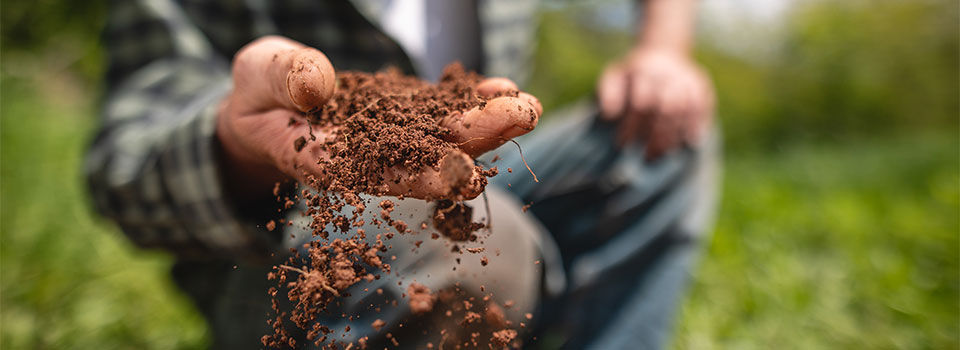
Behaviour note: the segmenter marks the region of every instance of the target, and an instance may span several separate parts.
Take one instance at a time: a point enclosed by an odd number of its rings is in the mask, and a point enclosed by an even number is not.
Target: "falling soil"
[[[432,294],[429,288],[421,284],[415,282],[410,284],[407,290],[407,295],[409,298],[409,303],[412,314],[423,314],[432,311],[436,297],[436,296]]]
[[[336,95],[321,108],[305,115],[307,122],[330,131],[329,136],[321,139],[309,133],[290,146],[300,153],[309,143],[319,142],[326,156],[316,160],[321,171],[318,177],[307,176],[306,186],[292,198],[277,195],[286,208],[291,208],[295,200],[304,203],[308,209],[303,213],[311,218],[309,228],[315,238],[308,243],[305,257],[295,248],[286,264],[277,266],[267,277],[278,284],[269,290],[275,314],[268,321],[275,332],[262,337],[262,345],[273,348],[298,347],[297,340],[302,339],[327,349],[366,348],[368,340],[365,336],[354,343],[342,341],[343,336],[320,322],[321,317],[331,316],[328,307],[347,295],[348,288],[364,281],[373,281],[392,271],[383,254],[387,252],[391,236],[410,232],[406,222],[391,217],[394,205],[390,199],[370,204],[357,194],[385,195],[390,191],[390,185],[413,180],[411,174],[430,169],[441,171],[449,189],[437,204],[433,223],[440,233],[456,241],[476,240],[475,231],[485,225],[471,222],[472,209],[461,202],[469,193],[486,185],[486,176],[496,175],[496,169],[485,170],[473,164],[452,168],[444,167],[442,160],[459,146],[449,141],[452,131],[442,126],[444,118],[457,117],[469,109],[485,106],[486,100],[477,95],[474,87],[483,79],[480,75],[466,71],[457,63],[446,68],[439,82],[434,85],[391,69],[379,73],[339,72]],[[470,334],[471,340],[462,344],[494,344],[502,347],[512,343],[517,332],[506,328],[509,324],[499,307],[491,303],[494,309],[479,309],[472,311],[469,305],[455,308],[462,313],[461,324],[484,323],[495,325],[477,342],[480,333]],[[442,313],[435,305],[440,291],[433,293],[425,286],[411,282],[406,294],[411,312],[416,315]],[[367,240],[368,233],[358,227],[371,223],[389,231],[376,233],[375,240]],[[369,204],[380,207],[380,215],[371,218],[361,216]],[[438,336],[440,343],[461,341],[443,329]],[[370,325],[378,331],[388,325],[378,318]],[[385,333],[394,346],[399,344],[394,334]],[[295,336],[298,332],[291,325],[306,332],[305,337]],[[453,173],[455,181],[446,181],[448,173]],[[273,231],[277,224],[272,221],[266,226]],[[283,307],[285,298],[293,307]],[[383,307],[397,307],[396,301]],[[471,177],[463,173],[485,175]],[[354,318],[343,314],[334,317]],[[393,193],[402,199],[404,193]],[[290,124],[303,123],[292,119]]]

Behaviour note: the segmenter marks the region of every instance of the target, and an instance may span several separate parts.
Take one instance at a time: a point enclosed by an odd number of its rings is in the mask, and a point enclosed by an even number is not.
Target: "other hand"
[[[640,139],[646,142],[646,159],[654,159],[667,152],[683,145],[696,145],[701,139],[712,118],[714,105],[714,95],[712,85],[707,75],[687,54],[666,49],[636,48],[622,60],[608,66],[599,79],[597,90],[602,119],[619,123],[617,143],[622,146]]]

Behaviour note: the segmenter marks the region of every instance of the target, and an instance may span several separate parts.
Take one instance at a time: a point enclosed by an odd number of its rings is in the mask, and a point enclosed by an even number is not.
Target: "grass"
[[[727,155],[723,202],[717,230],[696,273],[692,291],[684,305],[673,344],[680,349],[777,347],[957,348],[958,344],[958,199],[957,138],[953,130],[847,141],[839,144],[796,144],[769,151],[731,152]],[[0,299],[2,310],[1,348],[201,348],[207,345],[207,335],[200,316],[174,287],[166,274],[172,261],[164,254],[143,252],[132,247],[112,225],[96,217],[90,209],[81,176],[81,158],[94,126],[93,109],[82,92],[65,92],[7,76],[2,82],[2,196],[0,224]]]
[[[770,151],[728,154],[722,207],[715,234],[697,271],[691,295],[684,306],[674,343],[677,348],[692,349],[729,348],[791,348],[956,349],[959,345],[957,328],[960,323],[958,252],[958,197],[958,140],[955,130],[905,134],[896,137],[853,140],[839,144],[798,144]]]
[[[34,82],[4,76],[1,82],[3,102],[0,106],[0,158],[2,162],[0,169],[0,277],[0,349],[93,349],[202,348],[206,343],[203,321],[184,296],[178,293],[167,274],[171,261],[166,255],[137,251],[111,224],[96,216],[89,205],[85,186],[81,176],[82,158],[95,123],[92,104],[84,100],[89,94],[58,85],[37,86]],[[64,77],[47,77],[46,81],[63,83]]]

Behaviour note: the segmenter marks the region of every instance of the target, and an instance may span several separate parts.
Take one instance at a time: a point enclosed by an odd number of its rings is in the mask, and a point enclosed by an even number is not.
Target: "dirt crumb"
[[[508,345],[515,339],[517,335],[517,331],[510,329],[505,329],[498,331],[494,332],[492,337],[491,342],[497,345],[497,346],[504,347]]]
[[[409,299],[410,311],[415,314],[423,314],[432,311],[436,297],[436,296],[432,294],[429,288],[421,284],[414,282],[409,285],[407,292]]]
[[[372,322],[371,327],[375,329],[375,330],[379,332],[385,325],[385,323],[384,321],[380,319],[376,319],[376,320]]]
[[[434,227],[442,234],[452,240],[457,241],[469,241],[476,240],[475,232],[484,227],[484,223],[472,222],[473,208],[465,204],[447,200],[443,200],[438,202],[434,212]]]
[[[488,305],[484,315],[484,319],[488,325],[494,328],[501,329],[507,327],[507,322],[504,310],[500,306],[493,302],[488,304]]]

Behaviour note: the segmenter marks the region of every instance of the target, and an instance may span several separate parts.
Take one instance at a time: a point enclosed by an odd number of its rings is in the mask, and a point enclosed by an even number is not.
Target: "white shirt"
[[[460,61],[468,69],[475,70],[481,68],[482,61],[481,42],[476,2],[472,0],[383,0],[386,2],[381,19],[381,28],[401,46],[411,59],[420,77],[435,82],[440,76],[444,67],[454,61]]]

